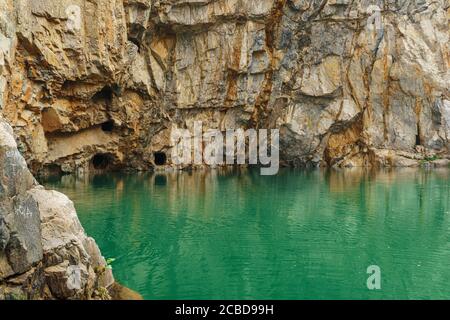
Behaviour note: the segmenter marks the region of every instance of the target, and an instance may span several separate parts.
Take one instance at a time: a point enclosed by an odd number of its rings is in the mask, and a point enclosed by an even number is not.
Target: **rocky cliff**
[[[150,169],[159,164],[170,166],[171,132],[174,128],[192,128],[194,121],[201,120],[211,128],[222,130],[240,128],[280,128],[282,164],[308,166],[413,166],[424,160],[448,158],[450,128],[449,65],[449,2],[445,0],[350,1],[346,0],[147,0],[0,0],[0,110],[15,130],[21,151],[33,172],[70,172],[117,168]]]
[[[159,166],[172,166],[170,133],[177,128],[192,128],[195,121],[203,121],[204,129],[280,128],[282,164],[299,166],[414,166],[424,162],[448,164],[450,142],[449,3],[445,0],[180,0],[0,0],[0,114],[5,118],[0,120],[0,297],[57,298],[89,298],[102,296],[102,289],[113,282],[94,241],[85,235],[71,202],[63,195],[42,189],[30,173],[69,173],[124,168],[146,170]]]

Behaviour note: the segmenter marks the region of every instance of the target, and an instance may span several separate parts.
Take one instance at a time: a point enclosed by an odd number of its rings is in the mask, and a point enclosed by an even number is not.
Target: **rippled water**
[[[106,257],[117,258],[113,265],[116,279],[149,299],[382,299],[450,298],[450,170],[430,171],[405,169],[394,171],[305,171],[285,170],[275,177],[261,177],[257,171],[235,173],[207,172],[147,175],[111,175],[82,180],[67,176],[60,181],[46,182],[47,186],[66,193],[75,203],[86,231],[96,239]],[[369,265],[379,265],[382,273],[382,290],[369,292],[366,283],[368,276],[366,270]]]

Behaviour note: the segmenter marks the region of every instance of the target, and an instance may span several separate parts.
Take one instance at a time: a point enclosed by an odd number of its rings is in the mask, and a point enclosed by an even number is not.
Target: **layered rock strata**
[[[206,129],[277,128],[281,130],[281,155],[283,164],[304,166],[413,166],[422,162],[448,158],[450,126],[449,66],[449,3],[445,0],[430,1],[264,0],[95,0],[52,1],[1,0],[3,11],[1,22],[0,73],[4,74],[0,83],[3,114],[13,126],[19,140],[19,148],[33,171],[71,172],[121,168],[148,170],[156,166],[155,155],[163,153],[167,156],[164,165],[171,166],[171,133],[174,128],[192,128],[195,121],[203,121]]]
[[[449,165],[450,117],[449,29],[450,3],[445,0],[172,0],[0,0],[0,114],[5,118],[0,120],[0,298],[92,298],[106,296],[104,288],[112,284],[112,278],[94,241],[85,235],[71,202],[64,196],[41,188],[31,174],[95,172],[120,168],[142,170],[173,167],[171,134],[175,128],[192,129],[196,121],[202,121],[204,128],[222,130],[259,128],[280,130],[282,164],[294,166],[416,166],[422,164]]]

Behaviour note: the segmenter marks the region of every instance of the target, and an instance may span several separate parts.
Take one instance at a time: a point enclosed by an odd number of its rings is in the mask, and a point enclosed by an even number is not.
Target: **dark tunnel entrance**
[[[156,152],[155,151],[154,156],[155,165],[159,166],[163,166],[166,165],[167,161],[167,157],[165,153],[163,152]]]
[[[111,167],[113,160],[110,154],[97,154],[92,158],[91,162],[92,166],[95,170],[105,170]]]
[[[108,121],[102,124],[101,129],[102,127],[102,131],[107,132],[112,132],[114,128],[114,121],[110,120],[111,121]]]

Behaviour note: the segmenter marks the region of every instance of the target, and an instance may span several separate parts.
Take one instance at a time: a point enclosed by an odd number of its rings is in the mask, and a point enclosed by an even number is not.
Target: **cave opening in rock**
[[[162,166],[166,165],[167,161],[167,157],[165,153],[163,152],[155,152],[154,155],[154,160],[156,165],[158,166]]]
[[[106,154],[95,154],[91,161],[92,165],[95,170],[104,170],[108,169],[111,165],[112,163],[112,159],[110,155]]]
[[[416,135],[416,144],[415,142],[416,146],[421,146],[421,142],[420,135]]]
[[[101,127],[102,131],[107,132],[112,132],[114,128],[114,122],[115,121],[111,120],[109,121],[108,121],[104,123],[103,123]]]
[[[113,98],[113,92],[112,88],[108,85],[106,85],[106,86],[101,89],[103,90],[101,90],[94,95],[92,99],[94,101],[104,101],[111,102]]]
[[[421,136],[421,132],[419,124],[417,127],[416,144],[415,142],[416,146],[420,146],[422,145]]]

